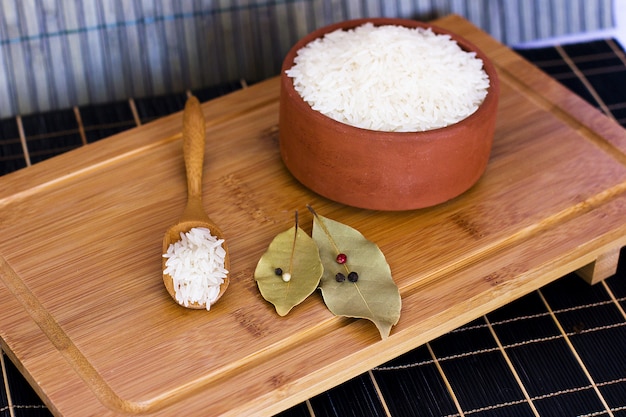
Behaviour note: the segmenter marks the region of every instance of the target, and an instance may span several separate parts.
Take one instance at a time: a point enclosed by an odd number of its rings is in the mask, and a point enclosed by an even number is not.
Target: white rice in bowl
[[[162,256],[167,259],[164,272],[172,277],[177,302],[186,307],[193,303],[206,304],[206,309],[209,310],[211,303],[215,301],[219,294],[221,285],[229,272],[225,268],[225,257],[226,253],[222,245],[224,239],[218,239],[206,228],[198,227],[192,228],[189,232],[180,234],[181,239],[169,245],[167,252]]]
[[[472,52],[465,51],[448,35],[435,33],[429,29],[407,27],[391,25],[375,26],[370,22],[350,30],[337,30],[311,42],[299,50],[292,67],[285,72],[293,81],[295,89],[312,108],[333,119],[346,124],[370,130],[400,132],[414,132],[441,128],[462,120],[476,111],[486,96],[490,81],[483,67],[483,62]]]

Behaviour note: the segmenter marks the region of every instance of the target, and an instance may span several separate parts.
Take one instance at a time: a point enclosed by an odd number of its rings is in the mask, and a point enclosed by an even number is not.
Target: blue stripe
[[[65,91],[66,97],[66,103],[65,105],[69,107],[71,105],[78,102],[78,93],[74,77],[68,77],[64,74],[60,74],[59,77],[64,77],[67,86]],[[66,68],[70,68],[71,56],[69,45],[67,42],[60,42],[61,48],[61,52],[62,60]],[[63,11],[64,11],[62,6],[61,10],[58,14],[60,28],[65,26],[65,17]],[[67,69],[65,73],[69,73],[71,71]]]
[[[236,6],[220,7],[216,9],[195,11],[194,12],[178,13],[159,16],[146,16],[133,20],[128,20],[111,23],[104,23],[48,33],[43,33],[35,35],[28,35],[0,40],[0,46],[30,41],[40,40],[45,38],[66,36],[91,32],[137,26],[153,25],[163,22],[197,18],[204,17],[216,14],[227,13],[246,9],[251,10],[266,7],[300,2],[309,0],[285,0],[283,1],[274,1],[262,2],[240,6]],[[141,6],[135,1],[136,6]]]
[[[20,81],[32,87],[36,86],[35,77],[35,70],[39,69],[34,67],[32,60],[32,55],[21,49],[23,61],[23,68],[28,69],[34,69],[31,71],[25,71],[21,73],[13,74],[17,76],[15,80],[18,84],[18,88]],[[20,93],[18,96],[18,103],[23,100],[28,100],[34,107],[34,111],[38,111],[40,107],[37,105],[39,104],[38,97],[38,88],[28,88],[28,97],[23,97]],[[16,6],[18,21],[18,28],[20,32],[26,31],[23,29],[27,27],[25,13],[23,7],[25,2],[20,2],[14,6]],[[18,48],[13,49],[17,50]]]

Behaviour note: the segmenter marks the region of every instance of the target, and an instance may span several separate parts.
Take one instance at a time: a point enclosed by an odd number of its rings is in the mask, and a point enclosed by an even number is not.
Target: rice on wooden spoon
[[[189,280],[181,280],[171,275],[179,277],[189,271],[181,264],[194,263],[199,259],[189,258],[191,252],[179,247],[187,245],[190,240],[180,234],[188,234],[192,229],[203,228],[210,230],[209,236],[214,240],[208,243],[209,246],[219,244],[223,239],[223,234],[219,227],[209,218],[204,209],[202,201],[202,179],[206,134],[205,121],[201,106],[196,97],[190,96],[186,103],[183,115],[183,150],[187,181],[187,203],[179,222],[168,229],[163,239],[163,281],[168,292],[177,303],[186,307],[194,309],[207,309],[223,295],[229,283],[227,272],[229,268],[229,256],[226,242],[221,242],[217,255],[210,257],[218,259],[215,268],[223,278],[218,278],[221,282],[218,293],[217,289],[212,285],[208,302],[202,301],[203,297],[196,293],[192,299],[184,297],[185,288],[180,289],[182,284],[192,286]],[[165,273],[173,257],[177,259],[179,267],[171,267],[172,273]],[[188,258],[182,260],[175,254],[176,250]],[[223,263],[219,261],[219,255],[223,255]],[[178,242],[177,249],[173,247]],[[205,271],[210,275],[212,271]]]

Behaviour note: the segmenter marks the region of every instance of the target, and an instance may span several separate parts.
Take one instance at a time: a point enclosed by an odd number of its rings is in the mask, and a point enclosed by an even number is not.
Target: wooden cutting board
[[[176,114],[0,178],[0,302],[0,335],[3,347],[55,414],[71,416],[105,415],[272,415],[397,356],[583,266],[593,279],[615,267],[617,251],[626,243],[626,131],[507,48],[456,15],[435,22],[471,40],[488,54],[499,70],[502,91],[495,142],[487,172],[474,188],[452,201],[429,209],[390,213],[361,210],[330,202],[308,191],[290,176],[279,158],[277,126],[279,82],[276,78],[204,104],[208,135],[205,162],[205,209],[222,228],[231,247],[231,287],[210,312],[182,309],[171,300],[161,281],[161,241],[165,230],[179,218],[186,198],[181,136],[182,115]],[[317,292],[283,319],[260,297],[252,274],[257,262],[274,236],[292,226],[294,210],[299,210],[302,228],[310,232],[311,216],[305,206],[309,203],[321,214],[357,228],[385,252],[403,299],[402,317],[388,339],[382,341],[372,322],[332,317]]]

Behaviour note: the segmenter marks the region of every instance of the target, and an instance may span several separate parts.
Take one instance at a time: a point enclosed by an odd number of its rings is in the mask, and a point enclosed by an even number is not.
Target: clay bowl
[[[486,55],[470,42],[451,32],[423,22],[401,19],[376,18],[345,21],[316,30],[303,38],[292,47],[282,63],[279,125],[280,151],[283,162],[294,177],[309,189],[333,201],[360,208],[392,211],[418,209],[443,203],[462,194],[473,186],[485,171],[489,158],[494,134],[499,94],[499,83],[495,68]],[[400,25],[410,27],[430,27],[436,34],[448,34],[466,51],[473,51],[483,61],[485,70],[490,80],[490,87],[482,104],[472,115],[452,125],[424,132],[386,132],[369,130],[351,126],[334,120],[311,108],[293,87],[292,79],[284,74],[292,66],[298,50],[313,40],[337,29],[350,29],[361,25],[369,21],[376,25]]]

